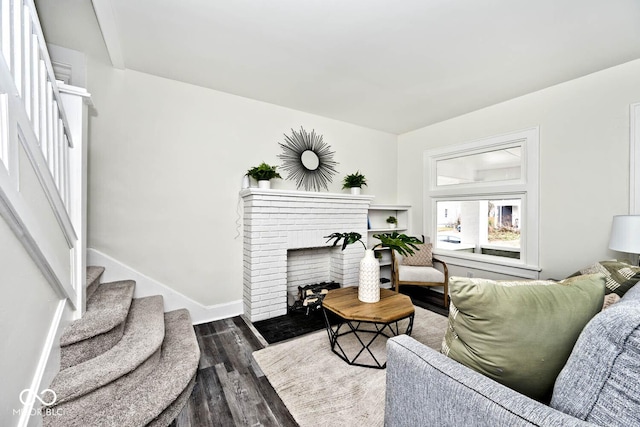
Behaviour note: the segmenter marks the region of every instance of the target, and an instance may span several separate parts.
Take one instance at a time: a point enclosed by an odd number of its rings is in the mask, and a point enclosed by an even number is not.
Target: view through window
[[[441,201],[436,202],[437,210],[437,236],[435,244],[437,248],[506,257],[520,259],[522,219],[521,199],[487,199],[485,200]]]

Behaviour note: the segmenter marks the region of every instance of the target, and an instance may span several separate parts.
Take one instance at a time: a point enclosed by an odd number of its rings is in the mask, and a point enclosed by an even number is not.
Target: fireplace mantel
[[[240,196],[244,198],[250,196],[255,195],[264,196],[268,198],[274,197],[275,198],[281,197],[288,198],[290,197],[295,198],[315,198],[331,200],[332,199],[358,201],[367,201],[369,202],[374,199],[374,196],[366,195],[353,195],[349,193],[312,192],[310,191],[284,190],[270,189],[248,188],[240,191]]]
[[[304,248],[329,248],[326,236],[335,232],[357,232],[367,236],[367,219],[369,207],[373,196],[337,193],[248,188],[240,191],[244,208],[243,290],[244,313],[252,322],[282,315],[287,313],[287,263],[288,251]],[[362,247],[351,245],[344,250],[336,247],[330,256],[330,276],[325,280],[333,280],[347,286],[357,285],[359,261],[362,257]]]

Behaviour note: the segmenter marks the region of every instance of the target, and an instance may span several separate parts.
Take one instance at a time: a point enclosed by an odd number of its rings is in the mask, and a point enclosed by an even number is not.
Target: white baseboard
[[[60,369],[60,337],[65,327],[71,322],[73,314],[66,298],[59,301],[46,338],[44,344],[43,349],[30,386],[30,392],[40,394],[43,390],[48,388],[51,382]],[[18,422],[18,427],[40,427],[42,424],[42,418],[36,415],[39,410],[35,407],[36,400],[32,399],[26,398],[27,402],[23,406],[20,411],[21,416]],[[47,394],[46,398],[50,400],[51,396]]]
[[[162,295],[164,299],[164,309],[168,311],[185,308],[190,312],[193,324],[199,324],[231,317],[243,314],[243,304],[242,300],[233,301],[228,303],[206,306],[143,274],[107,255],[95,249],[88,248],[87,253],[87,265],[100,266],[105,267],[105,271],[102,277],[102,282],[107,282],[119,280],[133,280],[137,283],[134,293],[135,298],[157,295]]]

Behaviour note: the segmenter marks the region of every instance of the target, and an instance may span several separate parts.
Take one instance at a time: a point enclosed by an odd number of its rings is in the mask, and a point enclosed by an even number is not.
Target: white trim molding
[[[87,265],[106,267],[102,277],[102,283],[119,280],[134,280],[136,285],[133,297],[138,298],[155,295],[162,295],[164,300],[164,310],[168,311],[185,308],[190,312],[193,324],[199,324],[236,316],[243,314],[243,301],[239,300],[221,304],[206,306],[141,273],[121,262],[95,249],[89,248],[87,252]]]
[[[630,104],[630,173],[629,177],[630,193],[629,214],[634,215],[640,214],[640,103]]]
[[[116,20],[115,13],[111,0],[92,0],[93,6],[106,47],[113,67],[124,71],[125,67],[124,57],[120,41],[118,28]]]
[[[424,151],[424,230],[431,238],[434,244],[434,253],[455,265],[484,270],[521,277],[536,277],[540,270],[539,259],[539,127],[525,129],[464,143]],[[459,202],[468,201],[489,200],[494,198],[503,199],[519,199],[522,207],[522,215],[523,233],[521,243],[519,260],[479,253],[476,248],[472,253],[438,247],[437,236],[438,217],[437,202],[455,201]],[[438,183],[436,171],[439,161],[445,161],[493,151],[508,150],[516,147],[521,148],[520,165],[520,173],[516,176],[506,178],[501,175],[492,180],[463,181],[459,183]]]
[[[43,347],[38,364],[35,370],[30,387],[30,391],[40,391],[48,387],[60,368],[59,346],[60,338],[64,329],[71,322],[71,308],[67,303],[69,299],[64,299],[59,301],[46,338]],[[31,416],[39,410],[34,407],[35,403],[35,399],[27,399],[20,411],[20,418],[18,422],[18,427],[36,426],[41,425],[41,418],[36,416]]]

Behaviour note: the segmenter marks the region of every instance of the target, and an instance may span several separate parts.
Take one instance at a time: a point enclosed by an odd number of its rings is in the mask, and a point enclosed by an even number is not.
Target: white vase
[[[263,189],[269,189],[271,188],[270,184],[270,180],[259,180],[258,183],[258,188]]]
[[[397,225],[396,223],[388,223],[388,228],[392,229],[396,229]]]
[[[374,303],[380,301],[380,266],[379,261],[375,258],[373,249],[366,249],[364,258],[360,262],[359,282],[358,297],[360,301],[367,303]]]
[[[242,189],[245,189],[250,188],[250,179],[248,175],[244,175],[242,181]]]
[[[350,190],[351,194],[354,195],[360,195],[361,193],[361,188],[359,187],[351,187]]]

